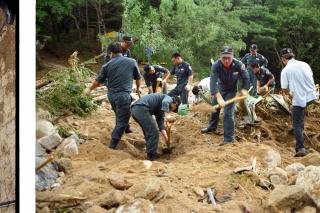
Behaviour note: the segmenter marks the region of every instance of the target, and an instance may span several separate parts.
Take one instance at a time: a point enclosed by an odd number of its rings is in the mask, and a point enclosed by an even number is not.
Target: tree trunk
[[[86,0],[86,6],[85,10],[86,18],[86,30],[87,40],[89,41],[90,38],[89,33],[89,27],[88,12],[88,0]]]
[[[69,15],[74,19],[75,25],[78,31],[79,40],[81,41],[82,40],[81,29],[78,22],[77,18],[72,14]]]

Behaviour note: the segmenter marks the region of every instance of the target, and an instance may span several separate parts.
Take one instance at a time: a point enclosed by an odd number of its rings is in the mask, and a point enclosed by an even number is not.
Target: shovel
[[[174,146],[170,146],[171,142],[170,139],[171,141],[171,128],[174,122],[173,120],[171,121],[166,121],[166,130],[168,138],[168,140],[167,147],[162,149],[162,153],[165,154],[171,154],[173,149],[176,147]]]
[[[249,96],[245,96],[245,95],[243,96],[238,96],[233,98],[226,101],[225,102],[225,106],[230,104],[244,99],[248,97]],[[221,108],[219,104],[217,104],[213,106],[213,111],[211,112],[217,112],[218,109],[222,109]]]

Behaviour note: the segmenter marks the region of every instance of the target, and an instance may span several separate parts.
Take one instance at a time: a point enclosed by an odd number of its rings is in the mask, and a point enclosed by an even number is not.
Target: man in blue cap
[[[258,62],[254,62],[251,64],[251,68],[253,72],[256,76],[257,80],[257,93],[261,95],[266,93],[270,91],[271,93],[274,91],[275,87],[275,79],[273,74],[265,67],[260,67],[260,65]]]
[[[250,80],[251,85],[253,86],[252,93],[253,96],[257,96],[257,80],[256,76],[253,72],[251,66],[252,63],[257,62],[259,63],[260,67],[267,67],[268,63],[268,60],[262,55],[258,53],[258,47],[256,44],[252,44],[250,47],[250,53],[248,53],[241,59],[242,63],[244,63],[249,74]]]
[[[85,89],[84,94],[88,95],[92,90],[106,82],[108,82],[107,86],[108,90],[108,98],[113,110],[116,115],[116,123],[115,127],[112,132],[111,141],[109,147],[115,150],[123,134],[129,127],[130,111],[130,107],[132,100],[131,96],[133,79],[136,81],[136,86],[138,93],[140,90],[140,83],[141,75],[137,63],[134,59],[129,58],[122,55],[122,49],[119,43],[113,43],[108,46],[107,50],[108,54],[111,59],[110,61],[102,66],[101,72],[88,88]]]
[[[304,127],[304,121],[305,109],[309,104],[317,99],[316,89],[313,77],[313,73],[310,66],[306,63],[301,61],[295,60],[293,51],[289,48],[285,48],[280,51],[282,61],[285,66],[281,73],[281,86],[283,94],[292,96],[292,120],[294,133],[296,141],[296,152],[295,157],[301,157],[307,154],[304,144],[304,137],[303,133]]]
[[[168,96],[180,96],[182,103],[183,104],[187,104],[188,106],[188,100],[189,92],[192,88],[192,84],[193,76],[192,69],[190,65],[190,64],[183,60],[180,54],[176,52],[172,56],[172,61],[174,65],[174,66],[171,72],[171,75],[176,75],[177,80],[177,84],[175,88],[169,92]]]
[[[167,86],[166,82],[167,80],[170,76],[170,71],[167,69],[159,65],[145,65],[144,68],[145,74],[144,72],[144,77],[146,85],[148,88],[148,92],[149,94],[158,92],[156,90],[157,82],[158,80],[158,84],[162,84],[164,94],[167,94]]]
[[[142,129],[145,137],[147,149],[147,159],[153,161],[159,157],[157,150],[159,139],[159,132],[160,131],[164,137],[166,144],[169,146],[168,136],[165,129],[164,120],[167,119],[171,119],[169,113],[170,111],[177,113],[179,106],[181,102],[179,97],[175,96],[171,97],[167,95],[159,93],[146,95],[134,102],[131,107],[132,116]],[[156,120],[159,130],[157,128],[155,124],[153,116],[155,116]]]
[[[247,91],[249,87],[249,77],[248,73],[245,68],[244,64],[240,61],[236,60],[233,55],[233,50],[230,46],[225,46],[220,53],[220,59],[218,60],[212,65],[210,77],[210,90],[212,97],[213,102],[212,105],[219,104],[222,109],[224,106],[223,130],[224,128],[224,141],[219,145],[224,145],[235,141],[235,125],[234,116],[235,104],[233,103],[225,106],[225,100],[231,99],[235,97],[237,92],[237,84],[239,79],[243,80],[242,90],[241,91],[242,95],[246,95],[249,93]],[[211,113],[210,117],[209,126],[201,130],[202,133],[216,132],[218,127],[219,118],[220,112],[220,108],[215,112]]]

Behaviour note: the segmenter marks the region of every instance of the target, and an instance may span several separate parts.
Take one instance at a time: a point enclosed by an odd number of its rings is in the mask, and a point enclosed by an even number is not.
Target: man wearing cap
[[[167,80],[170,76],[170,71],[167,69],[159,65],[145,65],[144,68],[144,72],[145,70],[144,76],[145,82],[148,88],[148,92],[149,94],[154,93],[156,93],[157,80],[159,85],[160,84],[162,84],[164,94],[167,94],[167,86],[166,82]]]
[[[211,105],[212,101],[211,102],[210,84],[210,77],[209,77],[202,79],[197,85],[192,88],[192,92],[195,96],[195,103],[199,103],[201,100],[202,99],[207,103]]]
[[[230,144],[228,143],[234,142],[235,138],[235,133],[234,135],[235,127],[234,116],[235,104],[233,103],[225,106],[225,100],[231,99],[235,97],[237,92],[237,84],[239,79],[243,80],[242,90],[241,91],[242,95],[247,95],[247,91],[249,86],[249,77],[244,65],[241,61],[236,60],[233,56],[233,51],[231,47],[225,46],[220,53],[220,59],[218,60],[212,65],[210,78],[210,89],[212,97],[213,103],[211,104],[215,105],[218,103],[220,107],[224,107],[224,116],[223,120],[224,136],[224,141],[220,145]],[[202,133],[216,132],[217,130],[219,120],[220,108],[217,112],[211,113],[210,117],[209,126],[201,130]]]
[[[108,98],[113,110],[116,115],[116,123],[115,127],[112,132],[111,141],[109,147],[115,150],[123,134],[129,126],[130,112],[130,107],[132,100],[131,96],[133,79],[136,81],[136,85],[137,91],[140,91],[140,81],[141,77],[139,69],[137,63],[134,59],[128,58],[123,56],[121,47],[119,43],[113,43],[108,46],[107,50],[108,54],[111,59],[110,61],[102,66],[102,71],[89,87],[84,90],[84,94],[88,95],[92,90],[106,82],[107,79],[108,83],[107,85],[108,91]]]
[[[123,36],[120,40],[121,50],[122,48],[122,54],[123,56],[131,58],[131,54],[130,49],[133,44],[133,40],[132,37],[128,36]],[[106,53],[105,59],[105,63],[107,63],[110,59],[109,55],[107,54]]]
[[[307,63],[300,61],[294,59],[294,54],[291,48],[285,48],[280,51],[282,61],[285,66],[281,73],[281,83],[282,93],[288,95],[292,95],[292,120],[294,133],[296,141],[296,157],[304,156],[307,154],[304,145],[304,137],[303,133],[304,127],[304,116],[306,107],[313,101],[317,99],[315,83],[314,84],[313,73],[310,67]]]
[[[177,84],[175,88],[169,92],[168,96],[180,96],[182,103],[183,104],[187,104],[188,106],[188,101],[189,91],[190,91],[192,86],[191,86],[193,78],[192,68],[191,68],[190,64],[183,60],[180,54],[175,52],[172,56],[172,60],[174,65],[173,69],[171,71],[171,75],[176,75],[177,80]]]
[[[265,67],[260,67],[260,65],[258,62],[254,62],[251,64],[251,68],[253,72],[256,76],[257,80],[257,90],[258,94],[263,94],[269,92],[273,92],[275,88],[275,79],[273,74]]]
[[[251,64],[255,62],[258,62],[261,68],[262,67],[267,67],[268,63],[268,60],[262,55],[258,53],[258,48],[256,44],[252,44],[250,47],[250,53],[248,53],[241,59],[242,63],[244,63],[249,74],[250,80],[250,82],[252,85],[253,86],[252,95],[255,96],[257,95],[257,81],[256,76],[253,72],[251,68]]]
[[[171,97],[164,94],[156,93],[146,95],[134,102],[131,107],[132,116],[142,129],[145,137],[147,149],[147,156],[148,160],[154,160],[159,157],[157,151],[158,144],[159,140],[159,132],[160,131],[164,138],[167,145],[169,146],[168,136],[165,129],[164,120],[173,116],[169,115],[170,110],[171,111],[176,113],[181,102],[179,97],[175,96]],[[153,119],[153,115],[155,116],[156,120],[159,130],[157,128]]]

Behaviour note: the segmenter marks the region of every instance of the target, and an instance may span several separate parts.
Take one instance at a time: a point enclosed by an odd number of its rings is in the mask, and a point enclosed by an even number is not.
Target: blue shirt
[[[224,67],[220,59],[217,61],[212,65],[210,77],[210,89],[211,95],[215,95],[218,91],[227,92],[236,92],[237,90],[237,83],[239,79],[243,79],[243,86],[242,84],[243,89],[244,89],[248,90],[249,86],[249,75],[245,68],[244,64],[240,61],[233,59],[231,66],[229,69],[224,68]]]
[[[164,112],[169,112],[170,110],[170,106],[173,101],[171,97],[167,95],[159,93],[152,93],[154,94],[149,94],[142,97],[132,104],[131,108],[132,107],[136,105],[139,105],[147,107],[152,115],[155,115],[158,126],[160,130],[161,130],[165,129],[164,122]]]
[[[171,70],[171,74],[174,75],[176,75],[177,81],[177,87],[181,87],[187,85],[188,83],[188,79],[192,74],[192,69],[189,63],[188,63],[184,61],[182,63],[178,65],[174,65],[173,69]]]
[[[258,53],[256,54],[258,55],[254,56],[250,53],[247,53],[241,60],[245,65],[248,70],[251,70],[251,64],[255,62],[258,62],[261,68],[263,66],[266,67],[267,67],[268,63],[268,60],[262,55]]]
[[[137,80],[141,79],[141,75],[136,61],[133,59],[125,57],[120,54],[114,56],[109,62],[102,66],[102,70],[100,74],[97,76],[96,81],[100,83],[105,83],[108,89],[108,93],[125,92],[131,93],[133,80]]]
[[[152,87],[154,92],[156,88],[157,77],[158,78],[162,78],[164,73],[170,72],[167,69],[161,66],[157,65],[151,65],[154,67],[155,71],[155,73],[151,74],[149,74],[145,72],[144,75],[145,82],[147,87],[153,86]]]
[[[267,84],[267,83],[270,79],[274,79],[274,75],[266,68],[264,67],[260,67],[259,73],[258,71],[256,74],[257,80],[260,81],[260,86],[263,86]],[[275,87],[275,80],[273,80],[271,84],[271,85],[268,86],[270,87]]]

